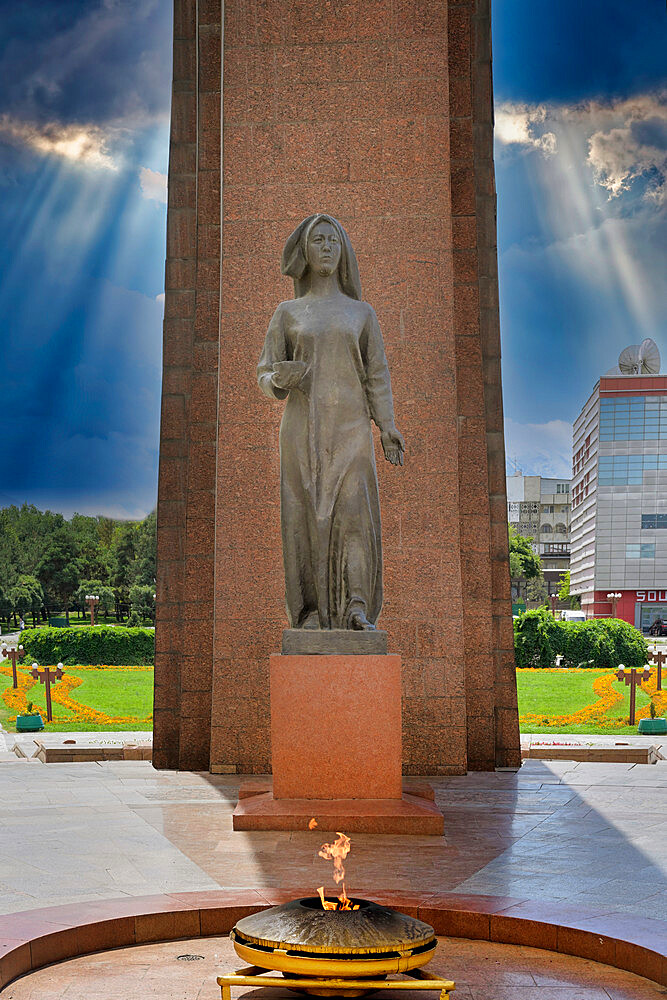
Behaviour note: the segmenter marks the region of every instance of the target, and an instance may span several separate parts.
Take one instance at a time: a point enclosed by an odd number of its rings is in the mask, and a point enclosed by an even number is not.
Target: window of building
[[[600,399],[600,422],[599,435],[600,441],[627,440],[655,440],[667,437],[667,397],[620,397]]]
[[[655,543],[628,543],[626,546],[626,559],[655,559]]]
[[[544,550],[545,554],[569,554],[569,543],[559,542],[550,542],[544,544]]]
[[[623,485],[642,485],[645,471],[667,471],[667,455],[635,455],[600,456],[598,466],[598,478],[600,486]]]
[[[591,471],[589,470],[575,486],[572,492],[572,508],[573,510],[588,496],[590,487]]]
[[[553,513],[554,511],[554,505],[543,504],[541,508],[543,513]]]
[[[551,525],[547,524],[543,524],[541,527],[541,532],[544,533],[551,533],[552,529]]]
[[[570,493],[570,483],[558,483],[556,491],[558,493]]]
[[[641,521],[641,529],[667,529],[667,514],[659,514],[642,514]]]
[[[585,464],[588,460],[590,455],[591,435],[590,433],[586,438],[584,442],[577,451],[573,458],[573,475],[576,476],[582,469]],[[566,486],[567,490],[564,492],[569,492],[570,484],[560,484]]]
[[[558,533],[567,534],[567,526],[563,523],[560,522],[555,524],[554,528],[554,532]]]

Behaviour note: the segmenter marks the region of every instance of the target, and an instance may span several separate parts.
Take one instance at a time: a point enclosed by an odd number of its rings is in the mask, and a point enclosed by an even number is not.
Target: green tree
[[[517,533],[513,527],[509,524],[510,571],[512,578],[521,578],[529,580],[541,575],[542,570],[539,555],[533,551],[531,545],[535,539],[531,537],[525,537]]]
[[[548,587],[543,576],[541,575],[534,577],[527,581],[526,590],[527,598],[532,602],[543,604],[548,600]]]
[[[151,593],[154,593],[156,574],[156,535],[157,531],[155,510],[142,521],[137,524],[135,534],[135,559],[130,570],[131,583],[138,585],[144,585],[151,588]]]
[[[15,554],[14,575],[10,582],[14,583],[19,574],[36,575],[36,568],[55,535],[63,531],[67,532],[69,527],[62,515],[47,511],[41,511],[33,505],[24,504],[20,507],[13,505],[3,509],[0,514],[1,535],[7,533],[15,542]]]
[[[136,522],[120,522],[115,529],[111,548],[110,569],[110,581],[116,600],[117,614],[120,614],[120,605],[129,603],[129,590],[134,582],[134,565],[136,558]]]
[[[77,551],[75,543],[66,531],[60,531],[53,539],[41,558],[36,570],[36,574],[47,597],[61,604],[65,610],[67,623],[69,624],[69,608],[72,596],[79,585],[80,575],[80,569],[77,558]]]
[[[154,597],[155,593],[153,584],[148,585],[136,584],[130,588],[129,594],[129,598],[132,609],[141,618],[150,618],[154,620],[155,602]]]
[[[570,571],[568,570],[561,574],[559,581],[560,587],[558,592],[558,596],[561,601],[567,601],[572,609],[581,608],[581,599],[580,595],[572,595],[570,592]]]
[[[18,576],[17,568],[19,564],[20,555],[18,541],[9,520],[5,515],[6,511],[2,510],[0,514],[0,587],[3,591],[5,601],[7,589],[15,583]]]
[[[22,617],[30,611],[35,625],[35,611],[40,608],[43,603],[44,597],[42,587],[38,579],[30,575],[19,575],[15,584],[9,590],[7,596],[9,602],[12,606],[14,614],[18,613]]]
[[[110,550],[112,543],[115,525],[115,522],[111,518],[100,516],[97,520],[97,528],[102,548],[106,553]]]
[[[509,549],[510,571],[513,599],[520,600],[527,598],[526,589],[527,582],[541,575],[541,565],[539,557],[532,548],[533,539],[519,534],[511,524],[507,526],[509,531]]]
[[[108,563],[108,555],[103,546],[98,526],[99,518],[86,516],[75,513],[72,517],[70,524],[72,535],[78,550],[78,556],[82,574],[87,578],[102,581],[108,581],[109,568]]]

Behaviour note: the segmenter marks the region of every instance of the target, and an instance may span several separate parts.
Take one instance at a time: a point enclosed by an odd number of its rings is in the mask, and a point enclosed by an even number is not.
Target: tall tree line
[[[155,585],[156,561],[156,519],[154,511],[141,521],[117,521],[106,517],[75,514],[68,521],[61,514],[38,510],[33,504],[0,508],[0,617],[6,620],[36,613],[41,620],[50,611],[59,610],[68,614],[70,608],[84,605],[86,592],[99,594],[101,611],[113,611],[121,621],[131,608],[139,614],[151,613]]]

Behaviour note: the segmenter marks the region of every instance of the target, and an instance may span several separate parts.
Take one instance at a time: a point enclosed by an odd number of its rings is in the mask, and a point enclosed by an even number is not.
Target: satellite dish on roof
[[[657,374],[660,370],[660,353],[656,344],[651,338],[647,338],[639,345],[631,345],[625,348],[619,356],[618,363],[619,372],[624,375]]]

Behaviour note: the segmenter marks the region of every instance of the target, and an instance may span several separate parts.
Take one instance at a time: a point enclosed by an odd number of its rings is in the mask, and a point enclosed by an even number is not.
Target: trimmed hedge
[[[517,668],[536,667],[546,668],[555,666],[556,654],[562,654],[561,666],[570,668],[587,667],[602,669],[616,669],[621,663],[627,667],[643,668],[649,659],[648,647],[642,634],[633,626],[619,619],[590,619],[584,622],[572,622],[555,620],[549,612],[543,609],[526,611],[514,620],[515,659]]]
[[[22,632],[20,640],[29,657],[41,664],[54,664],[58,662],[71,665],[81,664],[138,665],[152,664],[154,660],[154,631],[142,628],[97,626],[82,628],[43,628],[27,629]]]

